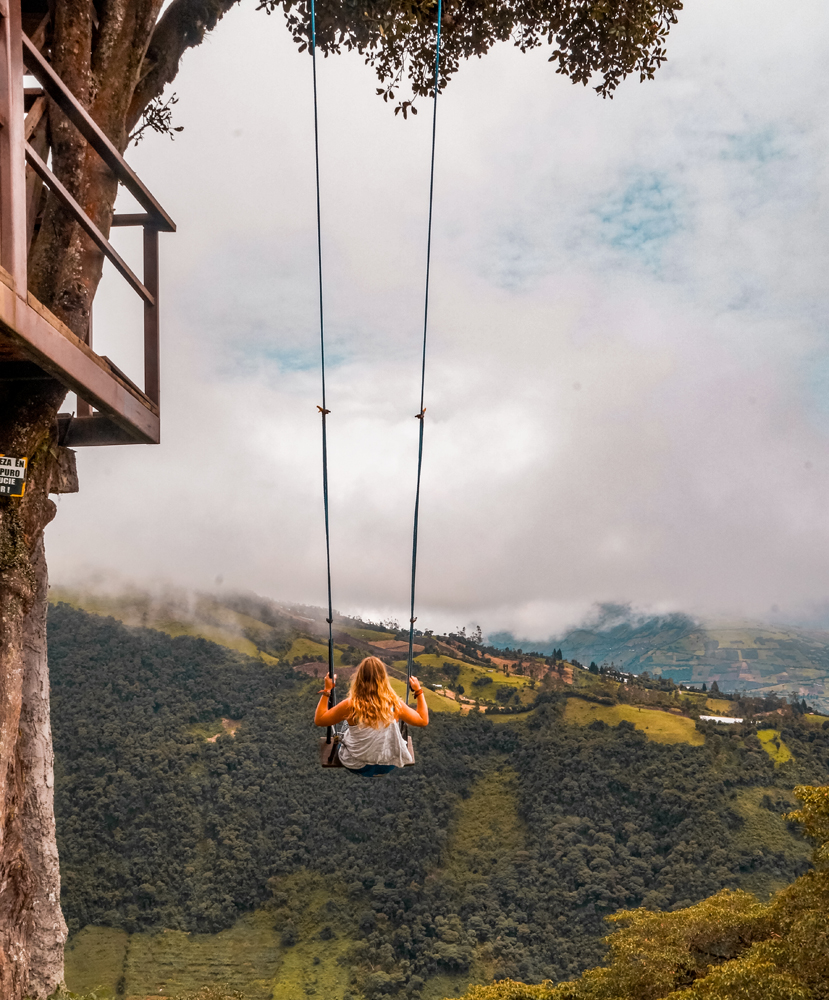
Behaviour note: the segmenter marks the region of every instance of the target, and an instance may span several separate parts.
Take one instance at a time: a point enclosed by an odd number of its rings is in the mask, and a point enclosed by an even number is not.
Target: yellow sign
[[[23,497],[25,490],[28,459],[9,456],[0,455],[0,496],[9,496],[19,498]]]

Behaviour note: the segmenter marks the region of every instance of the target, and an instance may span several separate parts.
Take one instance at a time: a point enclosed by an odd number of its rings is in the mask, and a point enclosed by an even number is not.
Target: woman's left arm
[[[348,717],[351,707],[350,697],[329,708],[327,707],[329,694],[336,684],[336,674],[333,680],[327,675],[324,680],[324,689],[319,692],[321,696],[316,709],[314,719],[314,724],[319,727],[327,727],[343,721]]]
[[[412,676],[410,680],[411,689],[415,695],[416,704],[414,709],[401,700],[399,704],[399,716],[410,725],[417,727],[426,727],[429,722],[429,712],[423,688],[416,677]]]

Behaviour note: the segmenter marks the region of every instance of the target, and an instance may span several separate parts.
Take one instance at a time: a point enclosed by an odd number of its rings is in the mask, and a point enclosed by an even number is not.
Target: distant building
[[[709,715],[700,715],[700,721],[710,721],[727,724],[736,724],[741,723],[745,720],[743,718],[715,716]]]

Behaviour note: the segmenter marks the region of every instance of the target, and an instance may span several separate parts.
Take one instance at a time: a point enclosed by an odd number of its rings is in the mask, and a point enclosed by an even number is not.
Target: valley
[[[727,886],[767,895],[806,870],[810,848],[784,818],[795,783],[828,779],[829,721],[780,703],[683,691],[663,680],[628,682],[546,657],[507,654],[493,662],[460,639],[440,637],[436,653],[423,648],[416,671],[436,683],[483,689],[484,697],[465,704],[432,691],[433,723],[417,735],[418,765],[382,781],[366,781],[318,769],[310,713],[319,681],[313,675],[318,633],[310,614],[282,617],[282,609],[193,602],[173,615],[146,602],[108,606],[121,620],[82,610],[79,599],[54,604],[50,616],[59,841],[64,875],[64,908],[70,924],[66,981],[76,991],[136,1000],[226,983],[252,1000],[317,996],[371,1000],[388,995],[436,1000],[461,995],[469,984],[509,976],[529,982],[568,978],[602,959],[603,917],[624,906],[681,907]],[[338,621],[340,660],[353,660],[372,627]],[[756,714],[757,721],[735,726],[696,721],[702,715]],[[138,608],[142,622],[159,622],[165,629],[123,624]],[[255,656],[238,649],[240,637],[255,646]]]

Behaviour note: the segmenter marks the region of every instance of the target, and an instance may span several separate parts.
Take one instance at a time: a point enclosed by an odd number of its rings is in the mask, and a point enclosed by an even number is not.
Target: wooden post
[[[26,197],[22,39],[20,0],[0,0],[0,225],[0,264],[13,278],[17,295],[25,300],[27,291]]]
[[[152,223],[143,225],[144,270],[143,284],[153,297],[153,304],[144,302],[144,392],[155,404],[160,405],[159,327],[159,270],[158,230]]]
[[[92,413],[92,406],[78,394],[77,399],[77,408],[76,412],[78,417],[89,417]],[[89,321],[86,340],[87,345],[92,348],[93,324],[92,320],[93,312],[92,305],[90,306],[89,317]]]

